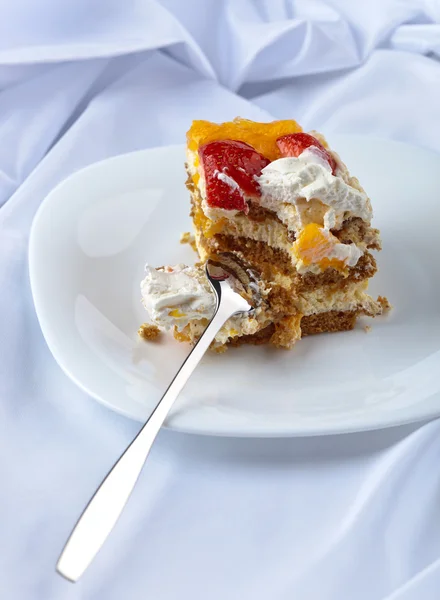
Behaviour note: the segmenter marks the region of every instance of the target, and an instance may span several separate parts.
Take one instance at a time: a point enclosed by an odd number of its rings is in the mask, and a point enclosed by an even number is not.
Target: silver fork
[[[113,528],[131,494],[157,435],[176,399],[221,327],[232,316],[238,313],[252,310],[251,306],[231,285],[236,283],[236,275],[218,263],[209,260],[206,264],[206,274],[216,296],[216,306],[215,313],[208,326],[184,362],[144,426],[107,475],[84,510],[73,530],[62,552],[57,564],[57,571],[68,580],[76,582],[93,560]]]

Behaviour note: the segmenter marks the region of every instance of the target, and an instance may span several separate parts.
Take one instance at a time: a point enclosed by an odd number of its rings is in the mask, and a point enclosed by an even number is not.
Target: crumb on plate
[[[181,234],[180,241],[181,244],[189,244],[192,248],[193,250],[197,252],[197,246],[196,248],[195,238],[193,234],[189,232],[185,232]]]
[[[160,335],[161,331],[156,325],[147,323],[143,323],[138,330],[138,336],[147,341],[153,341],[157,339]]]

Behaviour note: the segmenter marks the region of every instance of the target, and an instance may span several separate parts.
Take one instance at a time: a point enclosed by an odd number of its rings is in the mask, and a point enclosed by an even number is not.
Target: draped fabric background
[[[192,118],[223,120],[240,115],[251,119],[296,118],[307,129],[359,133],[406,141],[440,151],[440,0],[327,0],[63,0],[3,0],[0,9],[0,598],[17,600],[224,599],[283,600],[434,600],[440,596],[440,422],[356,435],[310,439],[258,440],[207,438],[162,431],[124,515],[92,567],[78,584],[72,585],[55,575],[54,564],[68,533],[96,485],[138,429],[138,425],[100,407],[72,384],[57,367],[42,338],[30,296],[26,258],[29,230],[35,210],[51,188],[70,173],[94,161],[136,149],[181,142]]]

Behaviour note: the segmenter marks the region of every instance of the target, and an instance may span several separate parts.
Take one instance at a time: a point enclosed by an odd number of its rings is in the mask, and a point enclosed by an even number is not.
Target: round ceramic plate
[[[384,249],[378,256],[380,270],[370,285],[371,295],[386,295],[395,307],[388,316],[360,322],[355,331],[304,338],[290,352],[267,347],[241,347],[220,355],[208,353],[185,388],[165,424],[172,429],[201,433],[240,436],[287,436],[335,433],[385,427],[440,415],[440,287],[439,282],[440,156],[425,150],[394,142],[361,137],[333,136],[330,141],[371,196],[375,217],[374,224],[381,229]],[[30,241],[30,276],[36,310],[46,340],[60,367],[84,390],[111,409],[144,422],[189,351],[187,345],[177,343],[169,333],[158,342],[149,344],[137,338],[137,327],[148,318],[140,302],[139,286],[145,262],[158,266],[182,262],[193,263],[197,257],[188,246],[179,244],[180,233],[191,230],[188,193],[184,185],[184,147],[174,146],[146,150],[112,158],[75,173],[50,193],[35,216]]]

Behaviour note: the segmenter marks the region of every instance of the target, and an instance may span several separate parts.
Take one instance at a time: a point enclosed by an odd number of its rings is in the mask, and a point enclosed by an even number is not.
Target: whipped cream
[[[354,267],[363,253],[354,243],[348,244],[338,243],[333,246],[331,251],[327,255],[327,259],[336,259],[344,262],[346,266],[350,267]]]
[[[307,203],[317,200],[321,209],[324,227],[331,228],[340,225],[346,214],[355,217],[359,217],[365,221],[370,222],[372,215],[371,206],[367,194],[349,185],[342,177],[333,175],[330,164],[320,153],[308,148],[299,157],[288,157],[277,159],[263,168],[261,176],[256,178],[260,186],[262,195],[260,201],[262,206],[277,213],[280,218],[290,229],[297,230],[304,224],[302,214],[307,211]],[[292,204],[298,209],[292,212]]]
[[[142,301],[152,320],[160,326],[168,329],[175,325],[180,332],[190,321],[204,319],[210,320],[214,314],[216,303],[215,296],[204,274],[198,269],[180,264],[174,267],[166,267],[155,269],[147,264],[145,268],[146,275],[141,284]]]

